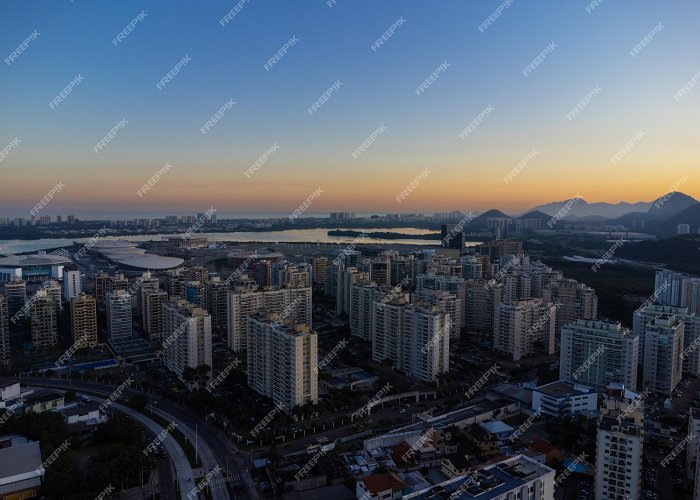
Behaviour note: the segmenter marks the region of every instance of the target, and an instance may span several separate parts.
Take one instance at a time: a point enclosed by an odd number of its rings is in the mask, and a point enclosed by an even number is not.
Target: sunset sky
[[[4,60],[35,31],[39,33],[11,63],[0,62],[0,152],[16,137],[21,141],[0,162],[0,216],[27,213],[59,180],[66,184],[44,213],[166,212],[203,211],[212,205],[222,212],[284,212],[296,209],[318,186],[324,191],[309,211],[424,212],[497,208],[515,213],[539,204],[580,195],[588,201],[650,201],[667,192],[682,175],[690,178],[678,190],[700,199],[700,81],[699,33],[700,2],[603,1],[588,13],[589,0],[512,2],[485,31],[478,28],[503,1],[390,2],[338,0],[331,7],[323,0],[292,2],[249,0],[225,27],[218,23],[237,2],[3,1],[0,19],[0,54]],[[357,160],[351,153],[381,124],[387,128]],[[141,198],[136,193],[167,161],[173,167]],[[98,154],[92,149],[122,118],[128,122]],[[274,143],[280,147],[249,179],[244,173]],[[187,54],[192,59],[160,91],[156,85]],[[338,80],[343,83],[312,116],[306,110]],[[199,129],[231,99],[236,102],[205,135]],[[427,167],[430,172],[400,204],[394,198]],[[78,74],[84,78],[53,110],[49,104]],[[493,111],[463,140],[458,135],[489,105]],[[143,9],[146,15],[116,47],[112,41]],[[503,179],[532,149],[538,152],[507,185]],[[292,36],[299,40],[267,71],[264,66]],[[445,61],[448,65],[420,96],[414,90]],[[405,20],[376,52],[370,46],[399,19]],[[566,115],[595,88],[600,88],[573,120]],[[643,134],[616,163],[610,161],[640,130]],[[526,77],[522,71],[545,50],[546,56]],[[673,98],[693,77],[698,84],[679,99]],[[634,57],[629,53],[652,31],[649,41]]]

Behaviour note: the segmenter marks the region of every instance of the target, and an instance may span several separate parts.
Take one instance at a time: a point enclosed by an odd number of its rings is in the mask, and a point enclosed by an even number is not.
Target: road
[[[146,397],[153,403],[148,406],[153,408],[157,414],[169,421],[175,421],[180,431],[194,443],[195,428],[197,432],[197,443],[200,456],[205,468],[202,472],[203,476],[218,464],[223,470],[228,470],[229,474],[243,478],[248,488],[247,494],[236,495],[236,498],[257,500],[259,498],[243,457],[230,439],[217,429],[212,427],[189,409],[167,399],[127,387],[123,392],[122,397],[128,398],[134,395],[141,395]],[[108,395],[113,393],[116,387],[111,385],[73,380],[54,379],[30,377],[22,379],[25,384],[76,390],[86,390]],[[225,487],[211,487],[214,500],[225,500],[230,498]],[[217,485],[223,483],[216,480]]]

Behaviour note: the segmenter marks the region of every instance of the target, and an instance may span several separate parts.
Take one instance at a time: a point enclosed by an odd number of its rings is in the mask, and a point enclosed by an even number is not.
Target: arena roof
[[[174,268],[183,264],[184,260],[179,258],[171,257],[166,257],[153,254],[147,254],[145,249],[137,248],[137,243],[121,240],[103,240],[96,243],[92,248],[93,251],[101,254],[108,259],[123,266],[136,269],[163,270]]]
[[[40,253],[39,254],[10,256],[0,258],[0,267],[21,267],[36,266],[59,265],[69,263],[70,259],[60,255]]]

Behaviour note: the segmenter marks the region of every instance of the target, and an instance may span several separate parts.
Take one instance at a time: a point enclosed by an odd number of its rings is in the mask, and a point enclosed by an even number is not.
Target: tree
[[[148,401],[147,397],[141,394],[137,394],[129,397],[129,402],[137,411],[142,412],[146,409]]]

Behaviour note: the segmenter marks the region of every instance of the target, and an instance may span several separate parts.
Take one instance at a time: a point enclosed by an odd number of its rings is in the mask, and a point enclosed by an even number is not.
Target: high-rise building
[[[164,287],[170,297],[184,297],[184,293],[187,282],[186,269],[184,268],[177,268],[177,269],[166,271],[164,279]]]
[[[694,479],[693,496],[691,497],[695,500],[700,498],[700,439],[693,439],[688,444],[686,459],[686,476],[689,480]],[[689,407],[689,415],[688,436],[696,436],[700,435],[700,408]]]
[[[446,313],[450,315],[450,328],[449,333],[450,339],[455,341],[459,340],[463,323],[462,318],[462,313],[463,309],[462,300],[456,294],[442,290],[434,290],[426,288],[417,291],[412,296],[412,302],[420,302],[432,305],[437,305]]]
[[[206,287],[203,282],[195,281],[190,281],[186,284],[185,289],[184,298],[191,303],[198,307],[202,308],[206,308]]]
[[[161,339],[164,334],[163,304],[168,298],[168,294],[163,290],[145,290],[141,295],[142,325],[144,333],[151,339]]]
[[[451,317],[438,307],[427,304],[408,304],[403,297],[386,303],[375,303],[375,308],[372,344],[373,360],[377,362],[391,361],[393,367],[414,379],[427,382],[434,382],[440,374],[449,371],[449,350]]]
[[[329,264],[326,274],[326,281],[324,289],[325,294],[331,297],[337,297],[337,291],[339,275],[340,272],[346,268],[342,261],[339,258],[337,261],[335,260]]]
[[[57,281],[53,280],[47,280],[42,283],[42,287],[52,299],[56,307],[57,315],[63,310],[61,285]]]
[[[572,279],[563,279],[551,282],[543,290],[542,298],[546,301],[556,304],[556,335],[560,336],[562,327],[579,319],[593,320],[597,319],[597,314],[598,300],[594,289]]]
[[[5,293],[8,309],[8,316],[11,321],[24,308],[26,301],[26,284],[21,278],[16,278],[4,284]]]
[[[107,290],[107,293],[110,293],[118,291],[128,291],[130,287],[128,278],[125,277],[123,273],[114,273],[116,274],[109,279]]]
[[[370,280],[381,287],[389,287],[391,284],[391,263],[389,259],[376,259],[370,262]]]
[[[367,341],[372,340],[372,331],[374,323],[374,316],[376,311],[375,302],[380,302],[385,296],[386,292],[374,283],[367,284],[357,283],[351,286],[351,292],[350,325],[352,335]]]
[[[494,315],[494,349],[512,355],[512,359],[516,361],[527,355],[536,353],[553,354],[555,350],[555,332],[556,310],[554,305],[541,299],[530,299],[507,303],[500,303],[496,305]]]
[[[63,278],[63,297],[65,301],[69,301],[77,297],[82,291],[82,284],[81,275],[80,271],[65,271]]]
[[[206,297],[207,295],[206,308],[211,315],[212,329],[214,333],[221,334],[227,333],[227,299],[229,287],[228,283],[224,281],[218,276],[212,276],[207,283],[206,288]]]
[[[9,365],[11,357],[11,351],[9,329],[9,319],[7,301],[4,295],[0,294],[0,366],[5,367]]]
[[[97,347],[98,341],[96,303],[95,298],[82,292],[78,297],[72,299],[70,303],[71,317],[72,338],[76,346],[83,347]]]
[[[208,280],[208,271],[206,267],[202,266],[194,266],[186,269],[186,274],[188,281],[197,281],[201,283],[206,283]]]
[[[164,326],[164,338],[163,347],[165,364],[190,390],[205,388],[212,375],[212,343],[211,318],[206,310],[196,306],[179,297],[172,297],[163,304]]]
[[[257,392],[270,398],[278,405],[286,409],[310,403],[318,403],[318,343],[317,334],[309,329],[307,325],[298,325],[278,323],[263,315],[257,314],[248,317],[248,348],[247,353],[248,385]]]
[[[573,323],[564,326],[561,331],[560,358],[560,379],[581,384],[600,389],[604,389],[612,383],[621,383],[634,390],[637,386],[637,368],[639,352],[639,337],[617,323],[587,320],[578,320]]]
[[[314,284],[321,285],[325,285],[326,275],[328,268],[329,261],[327,257],[323,256],[314,256],[312,259],[313,276],[313,280]]]
[[[352,304],[352,289],[354,284],[365,284],[369,283],[369,273],[362,273],[353,267],[338,271],[338,275],[336,291],[336,314],[340,315],[343,314],[350,315]]]
[[[103,304],[105,300],[109,287],[109,282],[110,278],[108,274],[104,272],[97,272],[94,277],[95,285],[95,298],[98,304]]]
[[[595,468],[595,490],[594,499],[599,500],[642,499],[642,460],[644,427],[643,416],[643,400],[640,396],[621,387],[610,391],[605,397],[598,423]]]
[[[654,297],[659,304],[680,307],[687,307],[689,311],[700,315],[700,277],[694,276],[688,274],[665,269],[660,269],[656,271]]]
[[[120,341],[132,338],[132,315],[131,296],[127,290],[117,290],[107,294],[106,300],[107,308],[107,320],[109,336],[112,341]]]
[[[36,349],[50,348],[57,344],[57,323],[55,303],[45,290],[39,289],[31,299],[30,312],[32,347]]]
[[[456,224],[441,224],[441,246],[452,249],[459,249],[463,248],[463,241],[464,239],[462,227]]]
[[[645,326],[643,377],[643,388],[651,393],[662,396],[671,396],[673,391],[682,378],[682,358],[685,328],[685,324],[673,315],[662,315],[652,318]]]
[[[310,287],[298,288],[276,288],[257,290],[242,287],[228,292],[228,340],[229,348],[236,352],[245,350],[247,345],[247,330],[248,324],[247,317],[254,314],[264,312],[270,315],[276,315],[283,320],[288,320],[298,324],[305,324],[312,329],[312,291]]]
[[[646,325],[655,318],[661,316],[672,315],[684,323],[684,327],[683,372],[695,375],[700,375],[700,342],[700,320],[695,313],[690,312],[687,307],[679,307],[651,304],[649,305],[644,305],[635,311],[633,319],[633,330],[634,334],[639,336],[640,340],[640,365],[644,361],[645,343],[645,335]]]
[[[479,257],[475,255],[469,254],[470,255],[465,255],[460,258],[461,272],[462,278],[467,279],[481,279],[483,276],[483,265],[482,261]]]
[[[489,280],[483,279],[467,280],[465,286],[464,312],[463,316],[467,332],[476,333],[483,333],[490,332],[493,326],[494,309],[496,304],[500,303],[501,288],[489,285]]]

